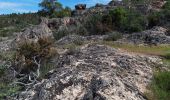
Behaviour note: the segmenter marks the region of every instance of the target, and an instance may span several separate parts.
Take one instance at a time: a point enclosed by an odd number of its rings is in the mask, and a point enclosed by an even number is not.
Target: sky
[[[37,12],[40,8],[38,5],[42,0],[0,0],[0,14],[4,14],[19,13]],[[58,0],[64,7],[67,6],[73,9],[75,8],[73,7],[77,4],[84,3],[82,4],[87,4],[88,7],[95,5],[97,3],[101,3],[106,4],[112,0]]]

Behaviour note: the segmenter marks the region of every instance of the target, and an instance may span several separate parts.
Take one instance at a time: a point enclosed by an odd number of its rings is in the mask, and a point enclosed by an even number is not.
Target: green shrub
[[[102,16],[102,23],[104,27],[105,31],[104,29],[104,32],[110,32],[114,29],[113,24],[113,20],[111,15],[110,14],[106,14]]]
[[[127,22],[127,12],[124,8],[120,7],[113,10],[110,10],[109,14],[112,16],[113,20],[113,21],[116,27],[117,26],[119,28],[121,28],[123,25],[126,20]]]
[[[160,13],[158,12],[154,12],[150,14],[149,14],[147,18],[148,20],[148,25],[151,29],[154,25],[155,26],[159,25],[160,21]]]
[[[163,7],[163,9],[165,9],[170,10],[170,0],[165,0],[167,1]]]
[[[160,12],[160,17],[161,23],[162,25],[166,24],[170,22],[170,9],[165,9]]]
[[[114,27],[118,28],[117,29],[117,30],[130,33],[134,32],[138,32],[144,30],[146,26],[146,21],[144,20],[146,20],[144,16],[143,16],[139,13],[136,11],[132,9],[131,10],[127,10],[124,8],[120,7],[113,10],[110,10],[109,14],[112,16],[113,20]]]
[[[102,21],[102,16],[100,15],[91,15],[93,16],[88,16],[86,19],[84,24],[83,24],[86,29],[87,29],[88,33],[92,35],[102,34],[106,33],[104,31],[104,27],[106,26],[103,26]]]
[[[157,25],[161,25],[165,26],[165,25],[169,24],[170,20],[170,1],[168,0],[167,1],[165,5],[164,5],[162,9],[158,12],[154,12],[148,15],[148,19],[149,27],[152,27]]]

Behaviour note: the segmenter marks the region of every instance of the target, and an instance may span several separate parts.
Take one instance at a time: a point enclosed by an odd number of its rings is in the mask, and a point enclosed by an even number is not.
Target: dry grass
[[[110,46],[111,46],[115,48],[118,48],[129,52],[140,53],[150,55],[161,56],[165,56],[169,55],[170,51],[170,45],[166,45],[152,46],[145,46],[141,45],[141,46],[126,44],[116,44],[112,42],[104,42],[102,43]]]

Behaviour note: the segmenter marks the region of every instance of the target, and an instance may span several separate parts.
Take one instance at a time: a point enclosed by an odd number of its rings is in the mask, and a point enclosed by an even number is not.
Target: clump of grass
[[[163,63],[169,67],[170,69],[170,59],[163,59]]]
[[[4,75],[6,68],[4,65],[0,65],[0,78]]]
[[[169,100],[170,96],[170,72],[158,72],[154,74],[154,77],[150,87],[152,92],[151,93],[147,93],[146,97],[150,100]]]
[[[7,61],[8,60],[12,60],[13,59],[15,55],[15,51],[10,51],[6,52],[0,52],[0,60],[4,60]]]
[[[84,41],[79,38],[76,39],[72,42],[76,45],[82,45]]]
[[[115,41],[121,38],[122,38],[122,34],[118,32],[111,32],[113,33],[109,33],[109,37],[104,40],[108,41]]]
[[[40,78],[44,78],[47,73],[51,70],[54,69],[55,65],[54,64],[49,62],[45,62],[42,66],[40,70],[40,74],[41,72],[40,76],[41,74]]]
[[[166,59],[170,59],[170,49],[169,52],[164,55]]]
[[[58,30],[54,32],[53,31],[53,35],[56,40],[58,40],[65,36],[69,35],[70,32],[69,31],[67,28],[63,28]]]
[[[4,100],[8,98],[7,97],[14,95],[19,92],[19,90],[22,88],[18,86],[12,86],[7,83],[0,83],[0,100]]]

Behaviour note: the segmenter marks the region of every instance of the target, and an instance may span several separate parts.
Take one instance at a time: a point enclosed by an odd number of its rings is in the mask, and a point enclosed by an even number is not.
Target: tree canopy
[[[39,5],[42,9],[43,10],[39,11],[39,14],[42,16],[56,17],[60,17],[71,16],[71,9],[68,7],[63,8],[62,4],[59,2],[57,1],[59,0],[43,0]]]

